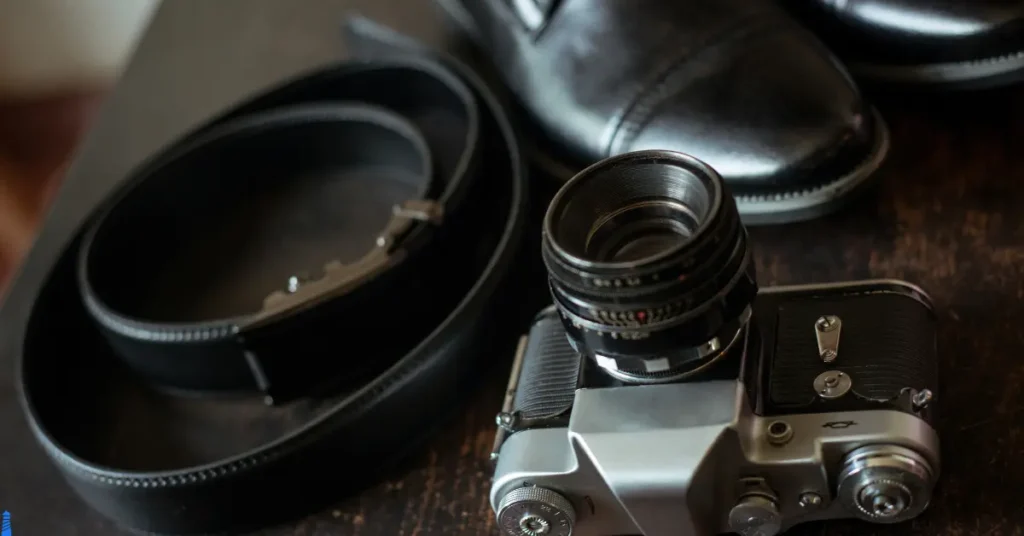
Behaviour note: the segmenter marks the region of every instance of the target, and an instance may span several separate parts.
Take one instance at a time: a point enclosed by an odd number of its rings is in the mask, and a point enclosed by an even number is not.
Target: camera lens
[[[692,156],[666,151],[640,151],[606,159],[580,172],[562,187],[551,202],[544,220],[542,254],[547,268],[552,295],[575,349],[588,355],[613,376],[627,382],[652,383],[677,381],[698,372],[741,339],[757,289],[751,253],[736,205],[717,172]]]

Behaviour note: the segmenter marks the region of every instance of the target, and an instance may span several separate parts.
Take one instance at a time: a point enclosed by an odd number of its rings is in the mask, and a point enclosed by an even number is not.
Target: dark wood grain
[[[885,277],[902,278],[919,284],[932,293],[940,318],[943,477],[931,508],[914,522],[885,528],[856,522],[816,523],[795,528],[789,534],[844,535],[1001,536],[1022,534],[1024,522],[1024,332],[1024,212],[1024,89],[949,97],[875,96],[892,129],[892,154],[879,174],[879,187],[838,214],[811,222],[752,230],[762,285]],[[98,130],[58,200],[58,207],[28,265],[44,266],[87,210],[115,181],[109,179],[233,97],[334,56],[301,40],[259,48],[270,28],[297,29],[323,14],[297,12],[288,2],[219,0],[195,9],[238,10],[233,19],[221,12],[221,26],[233,26],[242,44],[229,44],[235,57],[257,56],[213,69],[228,56],[210,45],[218,36],[207,14],[167,8],[152,31],[165,45],[190,23],[189,57],[208,78],[201,81],[181,81],[186,61],[148,41],[142,56],[154,63],[136,66],[100,122]],[[421,453],[394,470],[392,477],[301,521],[259,532],[260,536],[496,536],[487,497],[491,470],[487,458],[494,433],[493,416],[500,404],[506,371],[500,368],[481,380],[481,388],[459,417],[446,425]],[[0,393],[0,510],[9,508],[21,523],[16,535],[109,535],[123,533],[85,508],[66,487],[33,442],[13,403],[9,366],[16,349],[0,335],[5,346]],[[3,322],[24,315],[35,276],[27,275],[15,285]],[[409,30],[420,12],[391,16]],[[149,134],[128,134],[126,125],[147,121]],[[171,110],[150,110],[156,93]],[[195,104],[185,107],[183,93],[189,91]],[[341,6],[346,0],[321,1],[323,5]],[[270,48],[283,48],[274,60]]]

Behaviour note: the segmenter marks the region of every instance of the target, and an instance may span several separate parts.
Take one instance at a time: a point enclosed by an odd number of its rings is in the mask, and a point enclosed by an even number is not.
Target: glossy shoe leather
[[[951,88],[990,87],[1024,79],[1024,0],[783,0],[786,6],[821,36],[846,63],[851,72],[860,80],[900,84],[933,84]]]
[[[833,210],[873,174],[888,150],[888,131],[876,113],[865,104],[853,82],[827,49],[773,0],[438,0],[473,36],[479,47],[489,56],[544,140],[536,142],[570,174],[606,156],[644,149],[676,150],[699,157],[720,172],[730,186],[746,224],[779,223],[813,218]]]

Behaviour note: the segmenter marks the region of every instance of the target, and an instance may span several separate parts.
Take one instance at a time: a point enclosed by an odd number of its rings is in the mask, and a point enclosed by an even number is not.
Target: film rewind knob
[[[927,507],[930,498],[935,476],[930,464],[921,456],[912,450],[893,445],[869,445],[856,450],[847,455],[838,479],[838,498],[845,508],[860,519],[876,523],[897,523],[915,517]]]
[[[572,536],[575,519],[575,511],[571,503],[564,497],[558,493],[548,489],[537,487],[521,487],[511,491],[503,497],[499,505],[497,516],[498,525],[506,536]]]

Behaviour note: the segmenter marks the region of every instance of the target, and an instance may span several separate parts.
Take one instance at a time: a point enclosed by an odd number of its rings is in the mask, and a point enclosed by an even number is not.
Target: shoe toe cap
[[[877,144],[875,117],[846,73],[827,51],[798,32],[779,32],[749,46],[732,50],[732,57],[708,57],[681,68],[678,77],[686,81],[669,90],[671,83],[663,84],[658,98],[642,97],[625,116],[617,132],[613,152],[658,148],[676,150],[702,159],[718,171],[737,194],[770,194],[808,189],[841,179],[866,162]]]

